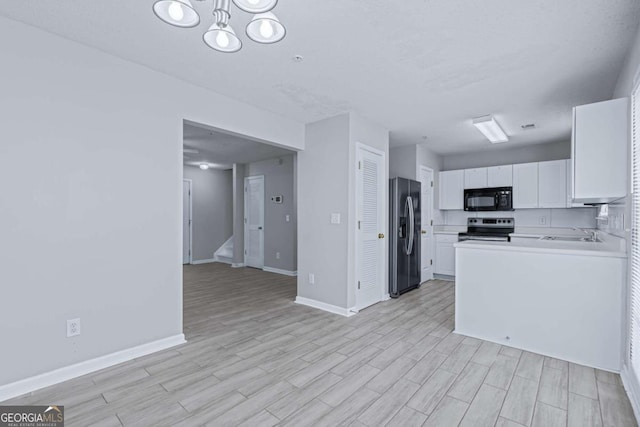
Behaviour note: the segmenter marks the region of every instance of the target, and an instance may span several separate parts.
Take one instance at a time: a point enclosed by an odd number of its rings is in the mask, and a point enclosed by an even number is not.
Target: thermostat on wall
[[[271,196],[271,201],[278,204],[282,204],[283,202],[283,196],[281,195],[277,195],[275,196]]]

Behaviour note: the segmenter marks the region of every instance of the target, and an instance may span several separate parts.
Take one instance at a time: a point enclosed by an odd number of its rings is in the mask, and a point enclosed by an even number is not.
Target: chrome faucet
[[[595,242],[599,241],[598,240],[598,234],[597,230],[585,229],[577,227],[572,227],[573,230],[580,231],[584,233],[589,237],[588,241]]]

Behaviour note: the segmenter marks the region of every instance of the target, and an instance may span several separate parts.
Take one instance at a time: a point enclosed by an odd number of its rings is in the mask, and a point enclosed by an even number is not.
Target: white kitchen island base
[[[461,334],[613,372],[620,372],[623,331],[623,285],[625,281],[626,258],[618,256],[594,256],[558,251],[543,252],[538,249],[530,251],[523,247],[513,248],[508,243],[498,244],[466,242],[456,244],[456,263],[455,332]]]

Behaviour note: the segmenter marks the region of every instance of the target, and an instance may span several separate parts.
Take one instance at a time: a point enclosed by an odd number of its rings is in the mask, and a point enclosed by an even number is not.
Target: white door
[[[421,194],[421,283],[433,278],[433,249],[434,245],[433,236],[433,209],[434,185],[433,181],[434,177],[434,171],[421,165],[420,170]]]
[[[187,264],[191,263],[191,189],[191,180],[183,180],[183,264]]]
[[[359,310],[381,301],[383,297],[388,291],[387,281],[384,276],[385,256],[385,249],[384,234],[386,229],[385,222],[385,213],[386,209],[384,188],[386,182],[384,153],[358,143],[357,154],[356,199],[357,238],[356,247],[357,277],[356,300],[356,308]]]
[[[254,176],[245,178],[245,201],[244,205],[245,215],[244,239],[245,249],[245,265],[251,267],[260,268],[264,268],[264,176]]]

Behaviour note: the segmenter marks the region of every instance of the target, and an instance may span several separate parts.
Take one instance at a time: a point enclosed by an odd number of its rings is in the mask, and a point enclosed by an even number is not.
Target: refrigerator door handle
[[[410,233],[406,229],[410,229],[410,225],[406,224],[404,226],[405,237],[406,240],[403,249],[406,255],[409,255],[410,253],[409,243],[410,239]],[[404,213],[404,217],[405,217],[407,222],[410,222],[410,207],[409,203],[410,197],[408,197],[405,201]]]
[[[413,200],[410,195],[407,200],[409,211],[409,222],[410,226],[409,235],[409,240],[408,244],[407,255],[409,255],[413,252],[414,236],[415,231],[414,216],[414,211]]]

